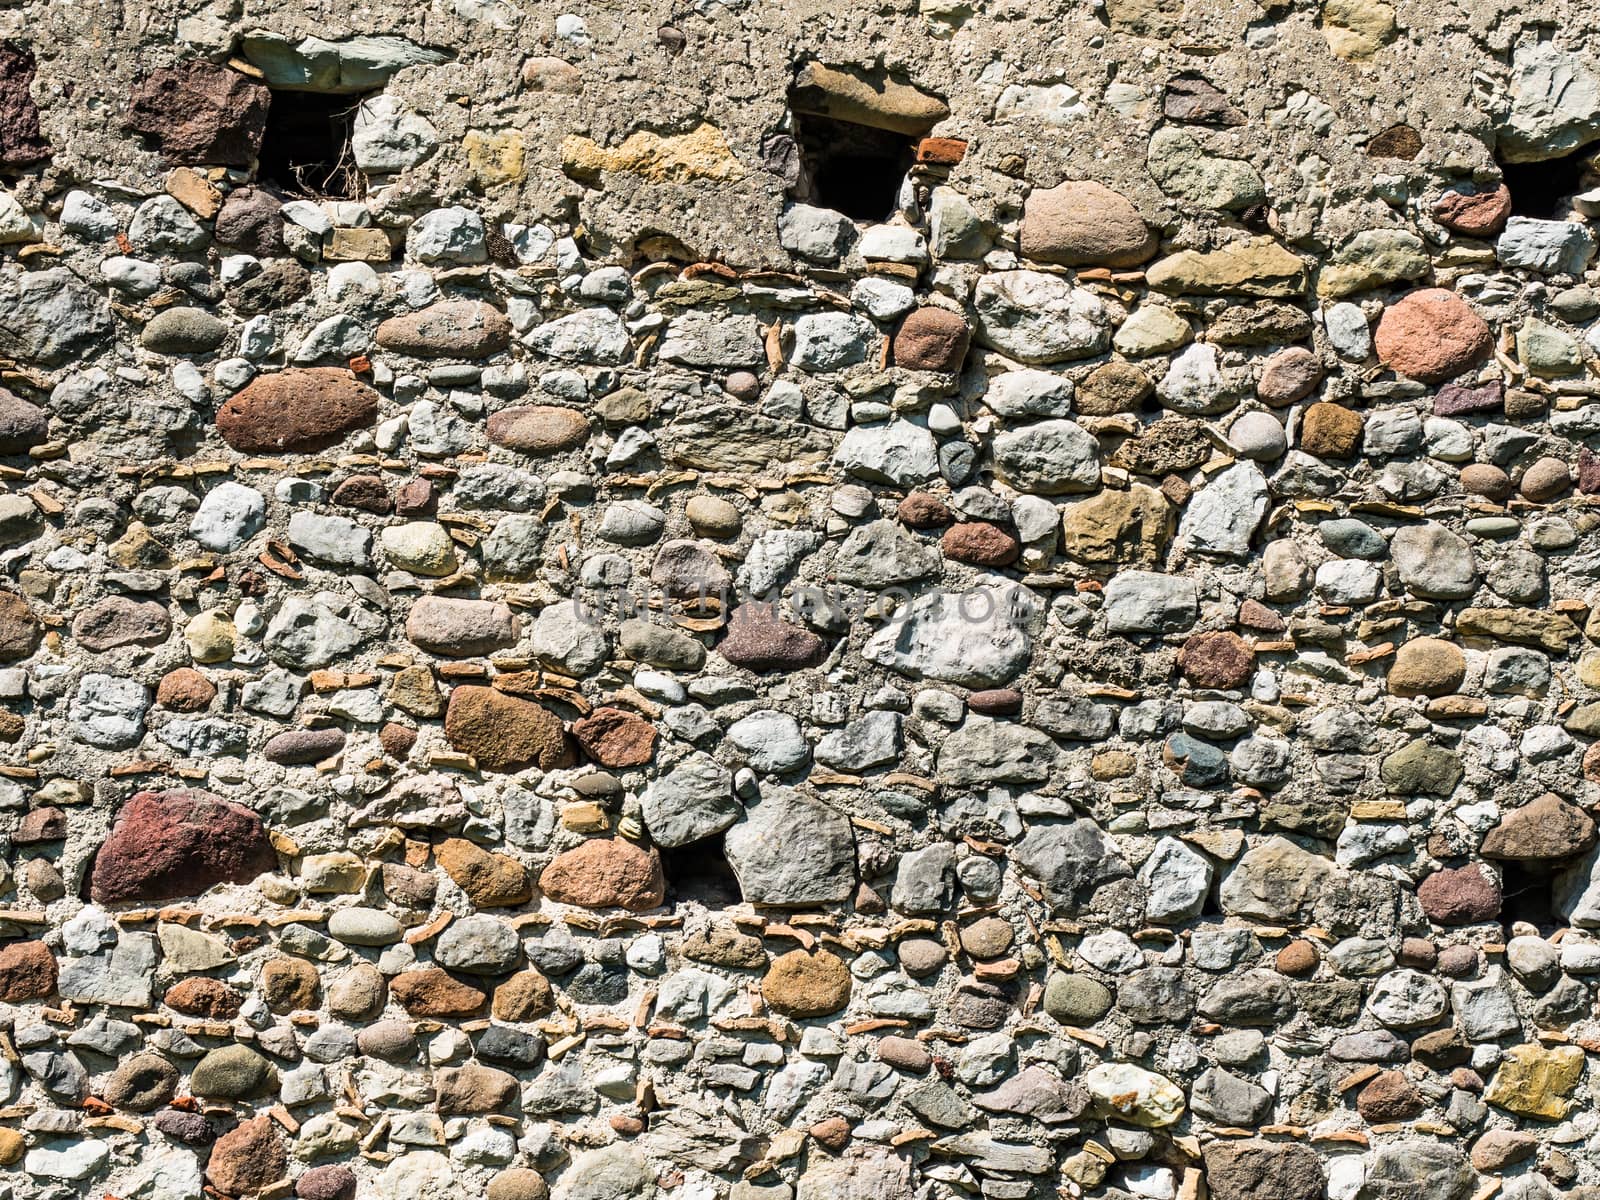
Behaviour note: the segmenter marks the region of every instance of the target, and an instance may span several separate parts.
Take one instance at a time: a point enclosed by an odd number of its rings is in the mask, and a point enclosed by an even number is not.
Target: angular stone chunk
[[[287,369],[258,377],[223,403],[215,418],[218,431],[231,448],[247,453],[312,452],[333,446],[352,430],[369,426],[378,413],[379,394],[344,369],[318,367]]]
[[[480,686],[461,686],[452,691],[445,716],[445,733],[452,746],[474,756],[480,766],[491,770],[513,770],[526,765],[536,765],[544,771],[570,762],[571,752],[560,718],[539,704]]]
[[[1014,679],[1027,665],[1032,644],[1030,630],[1039,613],[1040,603],[1036,595],[1017,584],[1006,582],[961,593],[937,591],[918,596],[895,614],[897,618],[870,638],[860,653],[868,660],[914,678],[928,678],[975,688],[997,687]]]
[[[798,69],[789,96],[791,110],[818,115],[909,135],[922,135],[950,114],[947,105],[937,97],[879,71],[868,71],[852,66],[829,66],[810,60]]]
[[[539,888],[550,900],[590,908],[620,907],[632,911],[642,911],[659,906],[664,900],[665,886],[659,855],[622,839],[590,839],[576,848],[559,854],[539,876]]]
[[[91,896],[98,902],[165,900],[197,894],[220,882],[248,883],[261,873],[277,869],[277,859],[259,817],[248,809],[200,790],[137,793],[122,809],[109,836],[96,855],[91,874]]]
[[[790,907],[841,902],[850,898],[856,883],[855,843],[850,825],[845,816],[791,789],[769,789],[725,834],[725,854],[739,881],[744,901],[759,905]]]
[[[1063,910],[1074,911],[1093,889],[1104,883],[1129,876],[1131,869],[1116,845],[1091,819],[1083,818],[1068,823],[1035,824],[1012,849],[1012,861],[1023,872],[1038,882],[1048,901]]]
[[[1258,238],[1244,242],[1234,242],[1213,251],[1184,250],[1159,260],[1146,270],[1148,286],[1157,291],[1179,294],[1252,296],[1270,298],[1287,298],[1302,295],[1306,288],[1306,273],[1302,260],[1272,238]]]
[[[260,148],[271,98],[268,87],[242,74],[202,59],[195,59],[178,66],[150,71],[131,93],[127,128],[156,139],[165,158],[173,162],[248,167]]]

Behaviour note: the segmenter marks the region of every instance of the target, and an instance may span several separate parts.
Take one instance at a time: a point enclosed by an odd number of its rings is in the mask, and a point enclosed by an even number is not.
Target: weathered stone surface
[[[217,430],[233,449],[250,453],[311,452],[332,446],[353,430],[367,426],[377,414],[379,398],[375,392],[346,371],[335,368],[290,368],[257,378],[225,402],[217,412]]]
[[[1097,182],[1068,182],[1049,189],[1037,189],[1029,194],[1024,210],[1020,241],[1023,255],[1038,261],[1071,265],[1135,266],[1153,256],[1160,242],[1129,200]]]
[[[539,887],[550,899],[589,908],[621,907],[630,911],[642,911],[661,905],[665,887],[659,856],[630,843],[614,839],[593,839],[556,857],[539,877]]]
[[[1412,292],[1384,310],[1373,341],[1380,359],[1398,373],[1427,382],[1440,382],[1455,377],[1487,356],[1493,343],[1490,331],[1483,319],[1452,291],[1435,288]]]
[[[180,66],[153,70],[134,88],[128,112],[128,128],[153,139],[169,161],[247,167],[259,150],[270,103],[270,93],[264,85],[240,73],[203,60],[192,60]]]
[[[483,358],[505,349],[511,337],[511,325],[503,313],[482,301],[442,301],[415,312],[390,318],[378,325],[374,337],[379,346],[398,353],[421,357]]]
[[[483,767],[493,770],[511,770],[531,764],[547,770],[566,763],[571,753],[560,719],[541,705],[487,688],[470,686],[453,690],[445,715],[445,733],[454,747],[474,756]]]
[[[138,792],[121,810],[108,838],[97,852],[91,874],[91,893],[98,902],[156,901],[194,895],[220,882],[247,882],[276,867],[276,859],[259,817],[248,809],[201,791]]]

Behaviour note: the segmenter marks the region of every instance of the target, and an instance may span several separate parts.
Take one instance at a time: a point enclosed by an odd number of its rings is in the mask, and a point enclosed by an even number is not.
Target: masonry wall
[[[1001,3],[534,5],[458,0],[451,6],[0,4],[0,1080],[0,1187],[9,1197],[626,1200],[1129,1200],[1592,1200],[1600,1191],[1590,1054],[1598,1053],[1600,580],[1600,291],[1593,287],[1600,172],[1600,32],[1588,6],[1415,3]]]

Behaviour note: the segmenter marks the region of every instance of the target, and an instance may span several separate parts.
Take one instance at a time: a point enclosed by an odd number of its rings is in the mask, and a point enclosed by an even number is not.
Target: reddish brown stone
[[[17,941],[6,944],[0,951],[0,1002],[17,1003],[48,998],[55,993],[57,981],[57,963],[50,949],[41,941]]]
[[[838,1116],[831,1116],[813,1124],[808,1131],[813,1139],[828,1150],[837,1153],[845,1149],[850,1140],[851,1126],[847,1120]]]
[[[42,136],[38,109],[31,90],[36,75],[36,60],[32,51],[23,46],[8,41],[0,43],[0,168],[13,170],[45,160],[50,156],[51,148]]]
[[[1540,1139],[1536,1134],[1510,1130],[1494,1129],[1486,1132],[1474,1143],[1471,1152],[1471,1161],[1475,1169],[1484,1173],[1497,1173],[1514,1164],[1533,1156],[1538,1150]]]
[[[660,906],[664,900],[665,884],[659,857],[653,849],[649,851],[622,839],[593,839],[557,856],[540,876],[539,886],[548,897],[559,902],[589,908],[619,907],[632,911],[641,911]]]
[[[392,722],[383,724],[379,732],[379,739],[386,754],[395,759],[403,761],[408,757],[418,738],[417,730]]]
[[[155,139],[165,157],[174,162],[242,167],[249,166],[259,150],[270,103],[269,88],[237,72],[198,58],[172,68],[157,68],[132,90],[127,128]]]
[[[441,968],[431,967],[402,973],[391,980],[391,994],[411,1016],[442,1018],[463,1018],[478,1015],[489,998],[480,990],[456,979]]]
[[[473,755],[480,767],[491,770],[515,770],[532,764],[545,771],[570,764],[571,752],[560,718],[536,703],[504,694],[494,689],[475,685],[458,687],[451,693],[445,718],[445,734],[454,748]]]
[[[951,526],[942,537],[941,544],[945,557],[957,561],[985,567],[1002,567],[1014,563],[1021,554],[1021,543],[1015,536],[996,524],[982,521],[969,521]]]
[[[1584,445],[1579,450],[1578,475],[1578,488],[1581,493],[1587,495],[1600,494],[1600,456]]]
[[[41,628],[24,598],[15,592],[0,591],[0,662],[13,662],[29,657],[37,647],[40,638]]]
[[[419,357],[475,358],[488,356],[507,348],[513,329],[507,316],[486,302],[469,300],[439,301],[418,311],[390,318],[379,324],[374,336],[378,345],[388,350]]]
[[[249,882],[262,873],[276,869],[277,860],[259,816],[247,808],[196,789],[138,793],[123,808],[109,836],[96,855],[91,877],[91,896],[97,903],[163,900],[195,895],[220,882]]]
[[[1492,334],[1483,319],[1455,293],[1440,287],[1416,290],[1386,309],[1378,324],[1374,343],[1381,361],[1399,374],[1432,383],[1450,379],[1488,357],[1493,345]]]
[[[532,898],[532,881],[528,871],[522,864],[506,855],[488,851],[463,838],[451,838],[440,844],[435,853],[436,861],[478,908],[509,907],[525,903]]]
[[[729,663],[757,672],[795,670],[814,665],[821,659],[826,646],[820,638],[806,629],[780,620],[773,604],[747,603],[735,608],[730,616],[727,633],[717,649]]]
[[[1300,428],[1301,450],[1316,457],[1344,459],[1354,457],[1359,449],[1364,422],[1361,414],[1330,402],[1319,402],[1309,406],[1302,416]]]
[[[1282,407],[1292,404],[1310,394],[1322,379],[1323,371],[1321,360],[1311,351],[1303,347],[1288,347],[1270,356],[1263,365],[1256,389],[1258,397],[1266,404],[1273,407]]]
[[[295,1196],[300,1200],[356,1200],[358,1178],[348,1167],[336,1164],[313,1167],[300,1175],[295,1184]]]
[[[28,811],[12,835],[10,840],[17,845],[31,845],[62,840],[67,836],[66,814],[60,809],[52,806],[45,806]]]
[[[1357,1111],[1370,1124],[1384,1124],[1409,1120],[1420,1114],[1426,1105],[1418,1088],[1401,1071],[1387,1070],[1377,1075],[1361,1089],[1356,1098]]]
[[[1492,920],[1498,915],[1502,903],[1501,889],[1488,870],[1479,864],[1469,864],[1460,868],[1440,870],[1428,876],[1417,888],[1418,900],[1429,919],[1437,924],[1447,926],[1463,925]]]
[[[377,514],[387,514],[393,507],[393,500],[381,478],[369,475],[356,475],[347,478],[339,484],[332,494],[331,500],[334,505]]]
[[[496,445],[534,455],[555,453],[580,447],[589,438],[590,426],[582,413],[572,409],[548,405],[531,405],[504,409],[489,416],[487,426],[488,439]]]
[[[217,214],[214,225],[214,236],[220,244],[260,258],[269,258],[284,252],[282,236],[284,221],[281,210],[283,198],[262,187],[244,187],[229,193]]]
[[[1512,211],[1512,199],[1508,188],[1503,183],[1489,190],[1477,191],[1450,190],[1444,193],[1435,204],[1433,213],[1435,221],[1454,231],[1473,237],[1490,237],[1500,232]]]
[[[1178,663],[1180,671],[1191,684],[1198,687],[1227,690],[1241,687],[1254,671],[1254,653],[1250,646],[1236,634],[1224,631],[1195,634],[1186,641],[1179,654]]]
[[[238,1015],[242,1007],[243,995],[220,980],[206,977],[191,977],[182,980],[167,990],[163,1001],[167,1006],[187,1015],[227,1021]]]
[[[217,694],[216,686],[199,671],[188,667],[175,669],[162,677],[157,689],[156,700],[159,705],[175,711],[188,712],[200,711],[208,707]]]
[[[1155,254],[1160,240],[1147,226],[1136,207],[1126,197],[1095,181],[1070,181],[1048,189],[1035,189],[1026,198],[1020,232],[1020,249],[1025,256],[1038,261],[1078,266],[1089,265],[1125,267],[1141,264]]]
[[[316,367],[292,368],[259,376],[220,406],[216,419],[217,430],[231,448],[248,453],[275,452],[313,452],[331,447],[353,430],[370,425],[378,411],[379,395],[347,371],[339,368]]]
[[[1238,624],[1245,628],[1268,633],[1281,633],[1287,629],[1287,623],[1280,615],[1259,601],[1252,599],[1246,599],[1241,603],[1237,619]]]
[[[1484,839],[1481,850],[1483,857],[1495,860],[1530,862],[1550,862],[1577,856],[1595,843],[1596,823],[1586,812],[1553,793],[1545,793],[1528,804],[1506,813]]]
[[[1379,132],[1368,144],[1367,152],[1370,157],[1392,158],[1410,161],[1415,159],[1422,149],[1423,143],[1420,134],[1408,125],[1398,124]]]
[[[430,514],[435,510],[437,497],[436,490],[432,482],[426,479],[413,479],[400,486],[396,491],[394,501],[396,516],[421,516]]]
[[[616,708],[602,707],[574,724],[572,732],[584,752],[594,761],[605,767],[620,768],[641,766],[651,761],[658,732],[650,722],[632,713]]]
[[[968,142],[963,139],[947,137],[925,137],[919,141],[916,151],[916,161],[920,163],[945,166],[958,165],[964,158]]]
[[[1021,712],[1024,698],[1019,690],[1007,688],[981,690],[968,696],[968,706],[973,711],[988,716],[1010,716]]]
[[[1502,502],[1510,496],[1512,489],[1511,480],[1504,470],[1491,464],[1475,463],[1463,467],[1460,473],[1460,481],[1463,491],[1468,495],[1477,495],[1496,502]]]
[[[537,970],[529,969],[513,975],[495,988],[492,1007],[493,1015],[501,1021],[516,1022],[536,1020],[555,1010],[555,1000],[553,990],[547,978]]]
[[[905,369],[946,373],[959,373],[968,350],[971,332],[965,320],[958,314],[942,308],[929,306],[916,309],[906,316],[893,338],[892,351],[895,364]]]
[[[1563,459],[1547,455],[1529,465],[1523,473],[1519,487],[1524,498],[1535,503],[1547,503],[1558,499],[1570,490],[1572,483],[1570,469]]]
[[[1296,939],[1283,947],[1278,953],[1275,960],[1275,967],[1280,973],[1291,976],[1307,975],[1316,970],[1319,960],[1315,945],[1306,939]]]
[[[264,1115],[242,1121],[233,1129],[219,1137],[212,1148],[206,1171],[209,1181],[218,1191],[234,1196],[257,1192],[283,1178],[288,1168],[287,1149],[271,1117]]]
[[[954,513],[942,502],[927,492],[913,491],[900,501],[896,510],[896,517],[908,528],[919,530],[938,528],[948,525],[954,520]]]
[[[136,601],[124,596],[109,596],[80,612],[74,620],[72,628],[73,637],[86,648],[97,653],[132,644],[153,645],[165,640],[171,630],[171,620],[164,605],[154,601]]]

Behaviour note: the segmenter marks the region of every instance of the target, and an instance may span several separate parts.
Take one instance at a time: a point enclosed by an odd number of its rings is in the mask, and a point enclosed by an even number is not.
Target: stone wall
[[[1588,1053],[1600,1053],[1600,859],[1594,821],[1600,738],[1600,303],[1591,217],[1600,213],[1600,33],[1591,6],[1366,0],[811,3],[322,5],[0,4],[0,828],[0,1195],[17,1197],[585,1200],[1321,1200],[1595,1200],[1600,1162]]]

